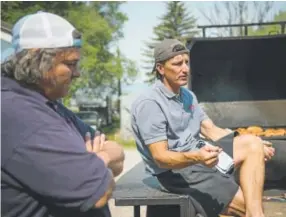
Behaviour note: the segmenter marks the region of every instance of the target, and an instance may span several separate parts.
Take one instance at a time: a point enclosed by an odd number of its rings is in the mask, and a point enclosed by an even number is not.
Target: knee
[[[255,154],[263,154],[264,152],[263,144],[261,139],[259,137],[252,135],[244,135],[244,136],[243,140],[245,141],[245,145],[248,153]]]
[[[258,137],[251,135],[243,135],[236,137],[234,141],[234,156],[235,164],[238,165],[248,158],[252,158],[254,156],[264,158],[264,147],[261,139]]]

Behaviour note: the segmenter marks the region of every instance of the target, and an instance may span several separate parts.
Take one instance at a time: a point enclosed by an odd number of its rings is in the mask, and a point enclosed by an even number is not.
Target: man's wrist
[[[229,133],[227,134],[234,132],[234,131],[228,128],[225,128],[226,133]]]
[[[201,161],[201,157],[198,151],[191,151],[187,152],[182,152],[186,158],[195,164],[200,163]]]

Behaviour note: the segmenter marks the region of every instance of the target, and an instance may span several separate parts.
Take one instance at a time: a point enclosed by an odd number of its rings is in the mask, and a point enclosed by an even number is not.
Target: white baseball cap
[[[81,47],[82,42],[80,38],[73,38],[73,32],[75,29],[75,27],[63,18],[57,15],[51,13],[39,11],[39,12],[22,17],[14,26],[12,30],[12,49],[8,49],[4,51],[1,58],[2,62],[8,59],[8,57],[21,51],[24,49],[39,48],[53,48],[76,47]]]

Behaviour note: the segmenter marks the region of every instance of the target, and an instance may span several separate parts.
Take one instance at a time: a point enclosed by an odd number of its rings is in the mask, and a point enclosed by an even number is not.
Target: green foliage
[[[135,140],[131,139],[127,140],[123,139],[119,136],[116,134],[108,134],[105,136],[109,139],[108,140],[114,141],[121,145],[125,148],[136,148],[136,144]]]
[[[262,35],[268,35],[277,34],[281,34],[281,26],[279,25],[273,25],[269,26],[263,26],[257,29],[255,29],[253,28],[249,30],[249,35],[257,36]],[[286,21],[286,11],[279,11],[278,14],[275,15],[273,21],[277,22],[280,21]],[[283,33],[286,34],[286,32]]]
[[[195,29],[196,24],[196,20],[189,11],[188,11],[184,2],[176,1],[165,2],[167,9],[166,13],[160,18],[159,16],[160,24],[154,27],[153,31],[154,35],[150,42],[146,42],[146,48],[143,52],[143,54],[146,58],[144,67],[148,76],[147,82],[153,83],[155,79],[155,74],[151,71],[154,64],[153,53],[154,45],[158,42],[166,38],[175,38],[183,42],[187,39],[192,38],[197,32]]]
[[[64,99],[64,104],[69,104],[70,99],[74,96],[79,89],[87,96],[91,97],[104,98],[108,94],[121,93],[121,86],[117,85],[119,80],[125,81],[128,77],[130,81],[135,78],[138,72],[135,63],[128,59],[119,52],[111,52],[112,48],[116,47],[118,40],[123,37],[122,27],[127,20],[127,16],[118,9],[122,2],[57,2],[51,1],[49,2],[2,2],[1,15],[1,19],[9,23],[14,24],[20,17],[40,10],[54,13],[64,17],[72,23],[78,30],[82,32],[83,38],[83,42],[82,55],[80,67],[82,75],[73,84],[71,88],[70,95]]]
[[[161,40],[165,38],[176,38],[183,41],[188,38],[192,37],[193,35],[197,33],[194,29],[196,20],[187,10],[184,2],[180,2],[176,1],[178,2],[168,2],[166,3],[167,7],[167,13],[165,14],[160,18],[161,22],[158,26],[154,27],[155,40]]]
[[[126,140],[126,139],[121,138],[118,132],[120,127],[120,120],[116,118],[113,118],[112,125],[108,126],[102,128],[101,131],[105,133],[108,140],[115,141],[123,146],[123,147],[128,148],[135,148],[136,146],[135,140],[131,139]]]
[[[112,124],[112,125],[105,126],[101,128],[101,131],[108,135],[111,135],[112,136],[116,134],[120,127],[120,119],[115,117],[113,117]]]
[[[3,20],[12,24],[13,24],[20,18],[25,15],[32,13],[34,13],[41,10],[46,11],[57,14],[66,18],[67,18],[67,14],[70,9],[72,8],[76,8],[80,6],[85,4],[82,2],[77,2],[71,1],[67,2],[59,1],[2,1],[1,4],[1,20]]]

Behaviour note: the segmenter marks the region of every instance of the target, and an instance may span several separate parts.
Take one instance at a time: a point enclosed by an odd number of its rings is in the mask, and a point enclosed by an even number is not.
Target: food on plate
[[[268,137],[275,136],[275,129],[271,128],[267,129],[266,129],[264,133],[264,136]]]
[[[237,128],[236,130],[240,135],[249,134],[255,135],[258,136],[272,137],[275,136],[286,136],[286,128],[276,128],[278,129],[273,128],[269,128],[264,130],[262,127],[256,126],[250,126],[246,128]]]
[[[277,132],[279,132],[279,135],[281,133],[282,134],[283,132],[285,136],[286,134],[286,128],[279,128],[278,127]]]
[[[235,130],[241,135],[250,133],[246,130],[248,129],[243,128],[239,128]]]
[[[247,131],[251,134],[257,134],[255,135],[263,133],[263,129],[261,127],[257,126],[249,126],[247,129]]]
[[[265,131],[265,135],[266,137],[277,136],[284,136],[286,131],[285,129],[279,128],[277,129],[266,129]]]

